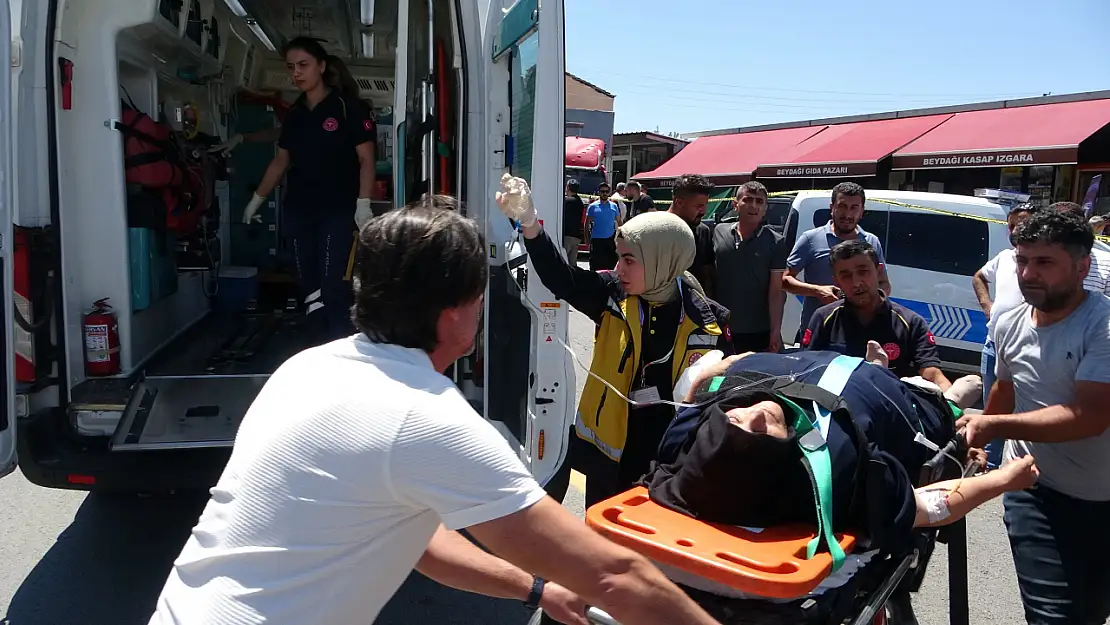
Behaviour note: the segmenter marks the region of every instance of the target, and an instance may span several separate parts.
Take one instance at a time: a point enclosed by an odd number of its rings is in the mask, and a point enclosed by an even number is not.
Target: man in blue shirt
[[[829,260],[831,248],[842,241],[856,239],[865,241],[871,245],[877,253],[880,265],[880,288],[889,296],[891,289],[885,269],[885,258],[880,240],[875,235],[865,231],[858,225],[863,215],[866,199],[864,189],[854,182],[843,182],[834,187],[830,206],[831,218],[828,224],[806,231],[799,236],[787,261],[787,268],[783,278],[783,288],[788,293],[804,297],[803,309],[799,327],[799,337],[809,323],[817,307],[839,300],[842,293],[834,285],[832,268]],[[804,271],[804,281],[798,277]]]
[[[590,249],[589,264],[592,271],[612,270],[616,265],[618,259],[615,244],[615,237],[616,231],[622,224],[619,206],[610,199],[610,186],[606,183],[602,183],[598,190],[599,199],[588,206],[586,213],[585,237]]]

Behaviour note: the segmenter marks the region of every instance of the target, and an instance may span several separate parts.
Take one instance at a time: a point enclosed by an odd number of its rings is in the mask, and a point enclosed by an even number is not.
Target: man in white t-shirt
[[[991,388],[995,381],[996,356],[995,343],[993,339],[994,329],[998,317],[1024,303],[1024,299],[1018,284],[1015,250],[1011,247],[1000,252],[977,271],[973,278],[973,287],[981,307],[988,319],[987,328],[987,335],[981,357],[981,376],[983,383],[983,405],[986,405]],[[1008,229],[1011,236],[1018,225],[1026,220],[1036,210],[1033,205],[1026,203],[1015,206],[1007,216]],[[997,468],[1001,462],[1004,440],[987,442],[988,467]],[[994,296],[992,300],[990,291],[990,284],[994,284]]]
[[[1090,269],[1083,285],[1085,290],[1110,296],[1110,253],[1096,247],[1091,250],[1090,261],[1091,259]],[[1086,213],[1082,206],[1073,202],[1057,202],[1050,205],[1048,209],[1071,213],[1082,220],[1087,221]]]
[[[355,270],[353,319],[360,334],[301,352],[282,365],[268,381],[244,417],[229,462],[167,579],[151,625],[370,624],[414,567],[434,579],[460,589],[524,601],[565,622],[585,625],[585,605],[597,605],[626,623],[711,623],[715,622],[643,558],[600,537],[544,493],[500,434],[472,408],[443,371],[474,348],[488,272],[481,227],[461,215],[456,202],[435,197],[371,221],[359,234],[360,260]],[[503,560],[484,552],[455,532],[463,528]]]

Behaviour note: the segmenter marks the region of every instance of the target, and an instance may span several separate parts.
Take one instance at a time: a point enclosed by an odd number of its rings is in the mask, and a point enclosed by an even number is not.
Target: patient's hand
[[[979,465],[981,471],[987,467],[988,461],[988,457],[984,449],[978,448],[970,448],[967,453],[969,462],[975,463]]]
[[[1002,475],[1006,491],[1012,491],[1028,489],[1035,485],[1039,477],[1039,471],[1036,466],[1034,457],[1028,455],[1013,460],[1003,465],[998,471]]]

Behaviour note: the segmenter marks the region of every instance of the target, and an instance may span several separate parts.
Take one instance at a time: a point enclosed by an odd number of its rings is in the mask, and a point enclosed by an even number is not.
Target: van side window
[[[972,276],[988,259],[989,224],[983,221],[946,215],[894,211],[890,213],[889,237],[895,244],[883,247],[889,264],[957,275]]]
[[[889,211],[883,210],[865,210],[859,225],[863,230],[876,236],[883,247],[889,263],[889,255],[887,251]],[[831,211],[827,209],[820,209],[814,212],[812,227],[820,227],[826,225],[831,217]]]

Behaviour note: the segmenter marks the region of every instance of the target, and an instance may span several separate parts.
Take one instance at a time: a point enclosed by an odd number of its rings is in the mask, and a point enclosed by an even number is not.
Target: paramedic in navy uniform
[[[360,229],[372,216],[370,198],[375,172],[375,127],[366,106],[328,85],[325,79],[328,55],[316,39],[299,37],[290,41],[283,52],[294,84],[301,93],[284,120],[277,152],[244,213],[243,222],[250,223],[263,202],[288,170],[288,181],[285,194],[286,213],[300,288],[309,314],[322,310],[314,325],[324,331],[328,340],[354,333],[349,311],[351,296],[344,280],[356,228]]]
[[[891,370],[900,378],[919,376],[947,391],[952,384],[939,368],[941,363],[935,344],[935,339],[924,319],[912,311],[889,300],[880,288],[880,265],[877,252],[869,243],[861,240],[849,240],[835,245],[830,252],[834,284],[845,294],[844,299],[816,309],[802,337],[802,346],[811,350],[828,350],[872,360],[880,349],[884,352]]]

